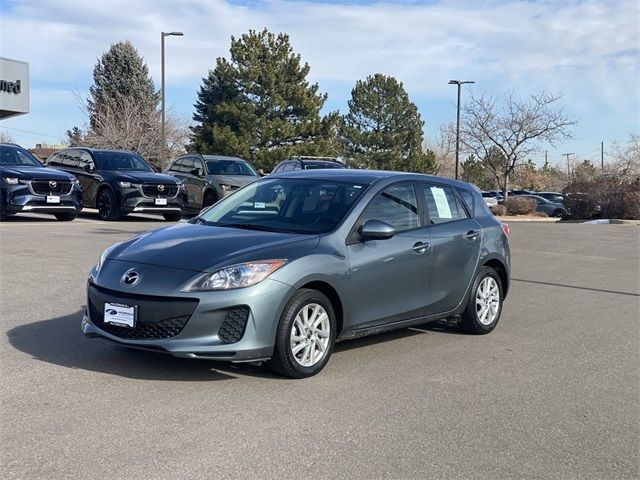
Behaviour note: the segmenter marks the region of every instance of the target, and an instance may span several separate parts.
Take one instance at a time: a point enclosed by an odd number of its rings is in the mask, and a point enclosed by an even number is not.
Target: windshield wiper
[[[215,223],[215,226],[235,228],[251,230],[265,231],[272,232],[283,233],[283,230],[271,227],[260,225],[245,223]]]

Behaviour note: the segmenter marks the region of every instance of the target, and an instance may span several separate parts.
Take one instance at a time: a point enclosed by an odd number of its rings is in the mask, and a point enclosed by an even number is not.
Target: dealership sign
[[[25,62],[0,57],[0,120],[6,118],[24,114],[29,112],[29,64]]]

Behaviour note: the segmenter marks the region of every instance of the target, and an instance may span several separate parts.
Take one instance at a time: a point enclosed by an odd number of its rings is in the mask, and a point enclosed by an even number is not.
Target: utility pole
[[[566,156],[567,170],[567,177],[569,182],[571,179],[571,174],[569,161],[569,157],[570,155],[574,155],[574,153],[564,153],[563,156]]]
[[[459,175],[459,150],[460,128],[460,108],[461,86],[463,84],[472,84],[476,82],[470,81],[451,80],[447,83],[457,85],[457,116],[456,139],[456,154],[455,175],[455,179],[458,179]]]
[[[161,164],[163,169],[166,165],[165,150],[166,145],[165,136],[165,36],[183,36],[183,32],[161,32]]]
[[[603,148],[604,143],[602,140],[601,145],[601,170],[604,170],[604,146]]]
[[[549,151],[545,150],[545,167],[548,166],[548,152]]]

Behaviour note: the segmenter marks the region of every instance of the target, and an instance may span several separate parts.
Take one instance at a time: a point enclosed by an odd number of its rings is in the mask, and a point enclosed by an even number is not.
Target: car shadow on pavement
[[[239,376],[247,376],[265,378],[280,378],[263,365],[239,364],[206,360],[184,359],[161,353],[131,349],[99,338],[88,339],[80,332],[80,323],[85,308],[83,308],[73,314],[15,327],[7,332],[8,341],[15,348],[41,361],[69,368],[86,370],[140,380],[181,381],[214,381],[235,379]],[[448,322],[433,322],[428,324],[339,342],[335,348],[334,354],[371,345],[397,340],[434,331],[448,333],[460,333],[456,326]]]
[[[235,379],[236,375],[225,373],[219,370],[220,362],[176,358],[166,354],[129,349],[101,339],[86,339],[79,329],[84,308],[73,314],[16,327],[7,332],[9,343],[18,350],[28,354],[38,360],[56,365],[143,380],[186,381],[210,381]],[[223,364],[224,371],[230,373],[234,371]],[[247,369],[241,374],[250,374],[251,369]]]

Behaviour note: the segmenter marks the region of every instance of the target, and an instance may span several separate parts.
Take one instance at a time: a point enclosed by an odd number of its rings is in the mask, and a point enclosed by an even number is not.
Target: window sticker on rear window
[[[445,192],[443,188],[437,187],[430,187],[431,192],[435,202],[438,213],[439,218],[444,219],[452,219],[452,214]]]

